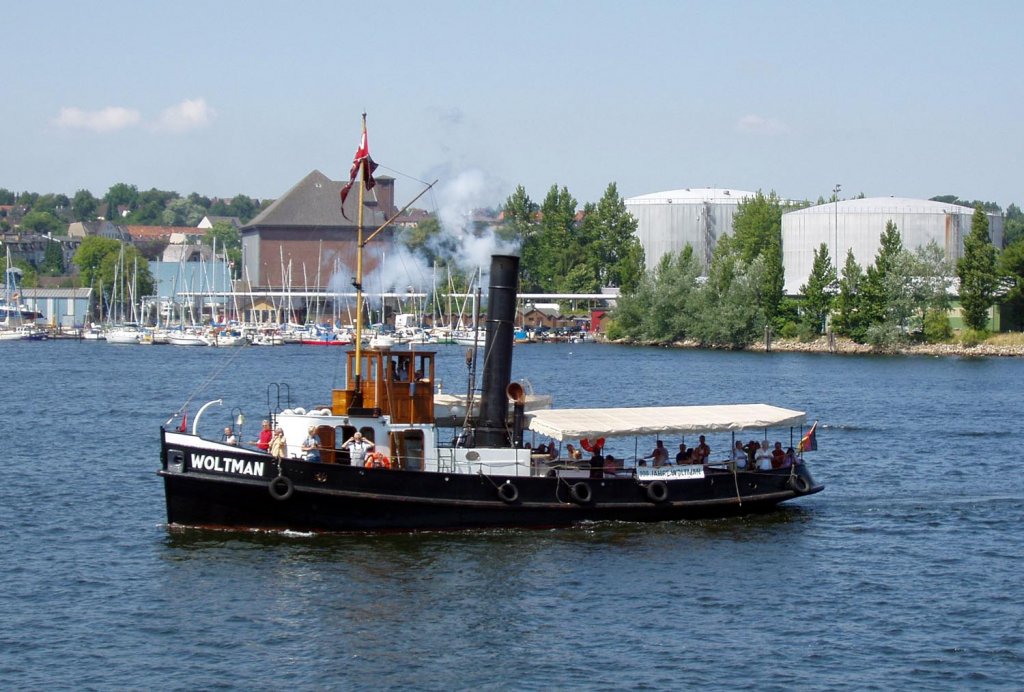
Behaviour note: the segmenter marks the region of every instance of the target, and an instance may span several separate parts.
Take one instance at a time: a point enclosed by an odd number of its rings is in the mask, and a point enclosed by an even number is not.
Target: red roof
[[[166,239],[170,238],[171,234],[176,233],[198,236],[204,236],[207,230],[194,227],[160,226],[126,225],[125,228],[129,234],[133,241],[145,240]]]

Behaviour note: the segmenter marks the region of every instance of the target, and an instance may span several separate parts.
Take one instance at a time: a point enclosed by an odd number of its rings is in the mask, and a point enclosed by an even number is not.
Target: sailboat
[[[364,238],[362,197],[373,184],[364,113],[362,138],[341,200],[359,176],[356,279],[356,339],[346,355],[346,382],[330,392],[329,405],[298,406],[286,393],[285,409],[271,412],[273,427],[281,432],[270,453],[231,446],[199,432],[204,411],[223,402],[217,398],[201,406],[188,429],[183,407],[162,426],[159,476],[163,479],[168,523],[174,525],[312,531],[395,530],[515,526],[548,527],[595,520],[658,521],[766,512],[780,503],[822,491],[802,457],[782,468],[754,472],[731,460],[685,465],[623,468],[602,458],[606,438],[731,431],[802,425],[805,413],[764,404],[587,409],[537,409],[527,413],[525,389],[511,378],[519,257],[495,254],[491,260],[482,383],[478,405],[472,381],[467,410],[440,418],[435,410],[435,351],[363,348],[362,341],[363,296],[363,250],[396,216]],[[577,440],[594,454],[589,461],[552,459],[550,453],[536,454],[524,441],[527,430],[558,440]],[[319,452],[314,462],[307,453],[311,447]]]

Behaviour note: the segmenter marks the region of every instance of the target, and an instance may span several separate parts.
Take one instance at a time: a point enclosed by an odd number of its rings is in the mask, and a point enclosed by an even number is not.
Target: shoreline
[[[982,343],[972,347],[954,343],[926,344],[914,344],[891,348],[877,348],[870,345],[860,344],[848,339],[838,338],[834,339],[834,348],[830,349],[828,340],[825,336],[809,342],[777,338],[772,338],[770,348],[766,348],[765,341],[761,340],[743,348],[733,349],[726,347],[705,347],[694,341],[687,340],[668,343],[646,342],[625,339],[606,343],[617,343],[627,345],[658,346],[676,348],[762,352],[818,353],[832,355],[915,355],[939,357],[1024,357],[1024,345],[995,345]]]

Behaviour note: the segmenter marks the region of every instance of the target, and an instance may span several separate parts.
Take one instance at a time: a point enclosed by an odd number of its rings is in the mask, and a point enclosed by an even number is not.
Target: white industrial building
[[[637,236],[644,250],[647,271],[655,268],[666,253],[678,254],[688,244],[692,246],[696,257],[702,261],[706,270],[710,263],[712,254],[719,238],[732,232],[733,218],[742,199],[755,197],[756,193],[747,191],[715,188],[688,188],[641,195],[624,199],[625,208],[637,219]]]
[[[933,241],[944,250],[947,259],[954,262],[962,256],[964,238],[969,234],[974,210],[968,207],[927,200],[892,197],[877,197],[846,200],[814,206],[786,213],[782,217],[782,240],[786,295],[799,295],[811,272],[815,250],[824,242],[834,263],[838,265],[840,277],[849,249],[862,269],[872,264],[880,247],[880,238],[889,220],[896,224],[905,249],[912,251]],[[989,214],[989,236],[997,248],[1002,246],[1003,218],[997,214]]]

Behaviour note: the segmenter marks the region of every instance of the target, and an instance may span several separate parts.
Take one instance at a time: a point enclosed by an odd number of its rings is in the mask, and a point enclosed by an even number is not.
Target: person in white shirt
[[[370,442],[363,439],[361,432],[355,432],[352,436],[342,444],[342,448],[350,449],[351,461],[352,465],[362,466],[366,455],[374,445]]]

